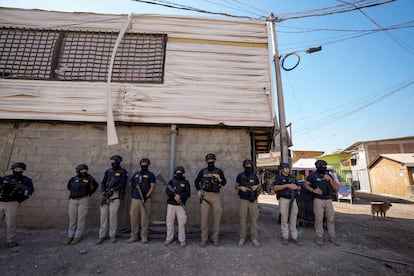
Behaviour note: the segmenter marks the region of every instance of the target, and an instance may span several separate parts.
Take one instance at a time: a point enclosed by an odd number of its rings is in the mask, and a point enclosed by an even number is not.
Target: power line
[[[402,90],[414,84],[414,78],[411,78],[400,83],[391,88],[384,90],[382,90],[370,96],[358,99],[350,103],[343,105],[339,107],[334,107],[324,111],[320,111],[317,113],[306,116],[308,119],[312,117],[318,116],[321,114],[325,114],[327,115],[318,120],[311,123],[298,128],[296,131],[295,135],[300,136],[307,134],[309,128],[310,129],[315,130],[326,126],[356,113],[386,98],[401,91]]]
[[[414,53],[410,52],[414,49],[412,47],[385,29],[377,22],[353,3],[349,3],[345,1],[340,0],[336,0],[343,3],[351,4],[353,6],[366,17],[377,26],[387,35],[411,55]]]

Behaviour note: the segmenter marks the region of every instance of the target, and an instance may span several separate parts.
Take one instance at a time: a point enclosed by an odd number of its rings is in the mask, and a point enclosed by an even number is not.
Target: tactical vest
[[[147,194],[150,189],[151,185],[150,184],[150,180],[151,180],[149,172],[139,172],[134,175],[132,183],[139,186],[143,195]]]
[[[172,181],[172,185],[169,185],[167,188],[169,192],[167,193],[169,197],[169,198],[167,201],[168,204],[176,205],[180,205],[180,203],[176,202],[174,198],[175,194],[181,194],[186,191],[186,185],[188,185],[188,181],[184,179],[175,179],[175,177]],[[185,205],[186,198],[182,198],[181,200]],[[186,196],[189,197],[189,195]]]
[[[312,183],[311,182],[311,187],[314,189],[318,188],[322,190],[322,195],[318,195],[314,194],[314,197],[319,198],[325,199],[329,199],[332,198],[333,188],[329,181],[325,180],[323,175],[322,175],[318,173],[316,176],[316,181]]]
[[[216,175],[217,177],[220,173],[219,169],[215,168],[211,171],[207,169],[209,168],[204,168],[203,171],[203,177],[201,181],[201,189],[207,192],[213,192],[218,193],[220,190],[221,186],[217,180]]]
[[[291,175],[286,176],[284,175],[280,175],[280,185],[292,184],[296,184],[297,182],[295,178]],[[281,197],[288,199],[292,196],[293,191],[291,189],[287,188],[279,191],[277,191],[277,198],[279,199]]]
[[[255,185],[256,185],[255,180],[255,175],[253,174],[247,175],[246,173],[242,173],[240,177],[240,180],[239,185],[242,186],[246,187],[249,189],[253,188],[251,187]],[[250,190],[246,192],[239,190],[239,196],[241,199],[245,199],[250,201],[253,202],[257,199],[258,195],[258,191],[252,191]]]
[[[81,198],[90,195],[91,188],[91,180],[89,176],[85,176],[79,177],[80,176],[75,176],[72,180],[70,184],[70,198],[75,199]]]
[[[18,179],[11,177],[5,176],[4,178],[3,176],[0,186],[0,201],[8,202],[11,201],[18,201],[19,203],[23,201],[29,197],[28,194],[28,188],[27,186],[23,184],[22,179]]]

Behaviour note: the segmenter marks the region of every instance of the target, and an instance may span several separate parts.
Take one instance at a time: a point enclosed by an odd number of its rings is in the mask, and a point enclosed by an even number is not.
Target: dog
[[[371,206],[371,212],[374,219],[375,217],[375,213],[378,218],[380,216],[385,218],[387,210],[392,206],[391,202],[389,201],[386,201],[382,202],[370,202]]]

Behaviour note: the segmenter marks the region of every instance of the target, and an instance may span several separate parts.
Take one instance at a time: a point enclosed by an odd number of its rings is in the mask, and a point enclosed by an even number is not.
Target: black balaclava
[[[207,162],[207,166],[208,170],[213,170],[215,167],[215,161],[211,161],[213,162]]]
[[[16,178],[21,178],[23,174],[23,171],[18,172],[14,170],[13,171],[13,176],[18,177]]]
[[[112,163],[111,164],[112,168],[115,170],[119,169],[120,167],[120,163],[116,162]]]
[[[149,167],[147,163],[145,163],[141,164],[140,168],[141,166],[141,171],[146,172],[148,171],[148,167]]]
[[[183,172],[177,173],[176,171],[175,176],[175,177],[177,180],[181,180],[185,179],[184,174]]]
[[[244,172],[246,175],[250,175],[253,171],[253,168],[250,166],[245,166],[244,168]]]
[[[321,166],[317,168],[317,172],[323,175],[326,174],[327,169],[326,166]]]

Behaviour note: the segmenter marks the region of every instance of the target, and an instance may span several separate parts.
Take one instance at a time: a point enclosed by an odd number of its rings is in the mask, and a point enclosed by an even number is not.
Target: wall
[[[369,173],[370,175],[372,190],[373,193],[407,197],[411,196],[411,192],[409,179],[406,166],[401,166],[399,162],[396,162],[385,158],[381,158],[371,169]],[[401,176],[401,170],[406,171]]]
[[[100,184],[104,171],[110,167],[109,157],[114,154],[120,154],[124,160],[121,165],[131,174],[136,170],[140,159],[146,157],[151,159],[150,171],[160,173],[168,180],[169,176],[170,142],[170,127],[140,126],[117,126],[120,144],[115,146],[106,146],[106,125],[94,124],[78,124],[25,122],[15,123],[2,121],[0,125],[0,167],[5,175],[10,173],[10,165],[17,161],[25,162],[28,168],[25,174],[33,180],[36,189],[33,197],[22,203],[18,225],[25,227],[53,227],[60,228],[67,227],[68,219],[67,213],[68,199],[67,182],[71,176],[75,175],[76,164],[83,163],[89,164],[89,172]],[[216,165],[224,171],[228,183],[222,190],[223,210],[223,223],[238,223],[238,199],[233,185],[237,174],[242,170],[241,161],[250,157],[251,149],[250,136],[247,131],[240,129],[178,128],[176,155],[176,165],[183,165],[186,170],[186,175],[191,184],[192,195],[187,204],[189,226],[199,224],[199,203],[193,183],[198,171],[206,165],[204,158],[207,153],[212,152],[217,155]],[[165,221],[166,205],[165,187],[158,181],[153,200],[151,219]],[[99,211],[100,195],[96,192],[91,198],[89,214],[87,219],[88,227],[97,227],[99,222]],[[129,226],[129,199],[121,204],[119,228]]]

